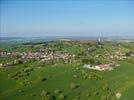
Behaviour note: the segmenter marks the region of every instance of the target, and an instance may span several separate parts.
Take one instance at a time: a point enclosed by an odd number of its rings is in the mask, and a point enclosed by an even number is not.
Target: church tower
[[[98,41],[100,44],[101,42],[101,40],[99,36]]]
[[[102,48],[103,47],[101,42],[101,38],[99,37],[97,41],[97,46],[98,48]]]

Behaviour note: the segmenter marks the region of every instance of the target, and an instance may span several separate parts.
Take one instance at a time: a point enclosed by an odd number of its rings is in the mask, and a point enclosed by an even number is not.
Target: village
[[[112,70],[117,67],[120,66],[117,62],[119,60],[128,60],[134,57],[134,52],[132,51],[123,51],[116,49],[118,50],[105,50],[108,48],[104,47],[104,45],[99,36],[98,40],[94,41],[62,41],[62,48],[67,49],[66,46],[68,43],[68,46],[72,46],[73,51],[74,49],[73,45],[77,46],[80,48],[79,53],[70,52],[72,53],[70,53],[66,51],[60,51],[61,49],[61,45],[59,42],[61,41],[55,42],[57,41],[53,41],[46,43],[45,44],[45,49],[44,47],[44,42],[43,45],[40,43],[25,43],[24,46],[29,45],[31,50],[31,46],[33,50],[36,46],[43,46],[43,47],[44,48],[39,48],[35,51],[22,51],[24,52],[17,51],[13,51],[9,52],[2,50],[0,52],[0,56],[1,58],[8,57],[12,57],[16,58],[12,61],[8,62],[0,63],[0,66],[1,68],[19,64],[21,64],[25,63],[30,59],[37,61],[47,62],[60,61],[63,63],[70,64],[75,64],[80,63],[80,66],[82,66],[89,69],[102,71],[107,70]],[[85,61],[83,63],[83,56]],[[60,47],[59,51],[55,49],[59,49],[58,48]],[[83,48],[85,48],[85,52],[84,50],[82,51]],[[99,50],[99,52],[95,52],[98,50]],[[120,48],[120,44],[119,47],[117,48]],[[95,58],[96,59],[91,59],[93,58]],[[94,52],[94,56],[93,54]],[[85,59],[86,57],[87,59]],[[89,57],[90,59],[88,59]]]
[[[14,57],[18,58],[10,62],[4,63],[0,63],[0,67],[5,67],[18,64],[25,63],[26,61],[26,59],[30,59],[44,61],[56,60],[60,60],[64,62],[65,63],[74,63],[75,61],[75,55],[67,54],[69,53],[54,52],[21,52],[23,53],[19,52],[11,52],[1,51],[0,53],[0,57]]]
[[[54,51],[56,52],[52,51],[50,52],[43,50],[43,51],[41,50],[37,52],[22,52],[16,51],[18,52],[13,51],[15,52],[11,52],[1,51],[0,53],[0,57],[16,57],[16,59],[12,61],[4,63],[0,63],[0,67],[3,68],[1,67],[6,67],[19,64],[26,63],[27,61],[27,59],[31,59],[39,61],[48,62],[46,61],[51,61],[55,60],[64,62],[65,63],[78,63],[76,62],[80,60],[78,59],[77,58],[75,54],[72,54],[74,55],[68,53],[64,53],[59,51]],[[113,70],[114,68],[119,66],[119,64],[111,62],[107,63],[101,64],[96,64],[93,66],[90,65],[85,63],[83,67],[86,68],[96,70],[102,71],[107,70]],[[113,61],[118,60],[128,59],[131,58],[125,55],[127,54],[123,53],[122,53],[118,51],[117,51],[113,53],[111,53],[107,52],[103,54],[104,53],[100,54],[96,54],[96,56],[94,57],[99,58],[101,56],[102,56],[106,59],[110,59],[112,60],[110,61],[115,60]],[[133,56],[132,54],[129,56]]]

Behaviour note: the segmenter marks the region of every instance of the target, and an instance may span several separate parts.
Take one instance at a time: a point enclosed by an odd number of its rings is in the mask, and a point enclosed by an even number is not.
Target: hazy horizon
[[[0,31],[1,37],[35,37],[56,36],[108,36],[134,36],[134,27],[133,29],[134,23],[134,5],[134,1],[130,0],[113,0],[109,1],[103,0],[96,0],[92,1],[82,0],[62,0],[43,0],[45,1],[39,0],[27,0],[29,1],[21,0],[1,0],[0,3]]]

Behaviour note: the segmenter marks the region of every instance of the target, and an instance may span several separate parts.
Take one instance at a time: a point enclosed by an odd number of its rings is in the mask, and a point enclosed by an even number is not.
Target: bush
[[[22,90],[17,91],[21,93],[25,91]]]
[[[58,89],[57,89],[53,92],[56,94],[58,94],[62,92]]]
[[[80,91],[76,91],[76,94],[79,95],[80,93]]]
[[[79,84],[71,83],[70,87],[71,89],[75,89],[79,87]]]
[[[65,96],[62,94],[60,94],[58,98],[61,100],[65,99]]]
[[[78,76],[77,75],[73,75],[74,78],[78,78]]]
[[[36,94],[34,93],[32,93],[31,96],[36,96]]]
[[[94,95],[99,95],[99,92],[94,92]]]
[[[46,78],[42,78],[41,81],[46,81],[48,79]]]
[[[90,62],[89,59],[84,58],[83,60],[82,58],[82,63],[87,64]]]
[[[52,95],[48,92],[47,92],[44,90],[43,90],[40,95],[42,96],[42,100],[55,100],[56,98],[56,97]]]
[[[80,99],[80,95],[78,95],[77,94],[76,99]]]
[[[55,100],[57,98],[55,96],[48,94],[50,95],[45,96],[44,99],[45,100]]]
[[[26,86],[32,83],[30,80],[24,80],[20,83],[25,86]]]
[[[47,93],[45,90],[43,90],[40,95],[43,96],[47,96],[48,95],[48,91]]]
[[[87,97],[90,97],[91,95],[92,94],[87,94]]]

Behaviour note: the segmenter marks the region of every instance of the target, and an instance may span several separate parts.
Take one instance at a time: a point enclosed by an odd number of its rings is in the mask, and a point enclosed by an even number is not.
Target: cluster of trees
[[[71,89],[75,89],[79,87],[79,84],[78,83],[74,84],[76,83],[71,83],[70,86]]]
[[[9,74],[9,78],[11,78],[15,80],[19,80],[19,79],[24,77],[29,76],[34,69],[29,67],[25,68],[24,68],[18,71],[17,71],[14,73]]]
[[[44,90],[43,90],[40,95],[41,95],[42,99],[43,100],[55,100],[57,98],[53,95],[49,93],[51,92],[48,92]]]
[[[90,64],[92,66],[93,65],[97,65],[102,64],[109,63],[109,60],[101,57],[97,58],[95,57],[91,57],[89,58],[85,58],[81,59],[82,64]]]
[[[134,51],[130,51],[126,53],[126,56],[130,56],[134,55]]]
[[[32,83],[32,81],[25,79],[23,79],[20,83],[21,85],[26,86]]]
[[[100,75],[94,72],[92,72],[88,73],[83,70],[81,71],[82,73],[82,79],[86,79],[99,80],[103,79],[104,78]]]
[[[53,94],[44,90],[42,90],[40,94],[42,98],[42,100],[57,100],[55,99],[60,100],[64,100],[66,96],[63,94],[62,93],[59,89],[57,89],[53,92],[56,94]]]
[[[81,60],[83,64],[91,64],[91,67],[93,65],[100,64],[102,62],[98,59],[92,58],[84,58]]]
[[[30,42],[26,43],[23,43],[23,45],[35,45],[46,44],[46,42]]]

